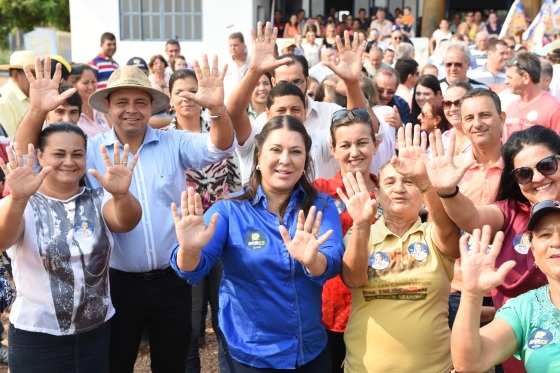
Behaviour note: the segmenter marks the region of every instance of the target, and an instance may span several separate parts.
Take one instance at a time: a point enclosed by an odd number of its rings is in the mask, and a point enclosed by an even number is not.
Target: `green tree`
[[[36,26],[49,26],[68,31],[70,26],[69,9],[69,0],[0,0],[0,36],[2,36],[0,43],[5,44],[8,42],[6,36],[16,29],[19,29],[25,32],[31,30]]]

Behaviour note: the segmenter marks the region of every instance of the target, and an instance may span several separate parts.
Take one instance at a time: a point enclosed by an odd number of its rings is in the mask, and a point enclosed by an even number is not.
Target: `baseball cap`
[[[136,66],[145,72],[146,72],[149,70],[146,62],[143,58],[139,57],[132,57],[131,60],[130,58],[126,64],[127,65],[132,65]]]
[[[536,204],[532,207],[531,212],[530,219],[528,225],[528,230],[533,230],[536,225],[540,219],[548,213],[555,211],[560,213],[560,201],[554,200],[545,200]]]

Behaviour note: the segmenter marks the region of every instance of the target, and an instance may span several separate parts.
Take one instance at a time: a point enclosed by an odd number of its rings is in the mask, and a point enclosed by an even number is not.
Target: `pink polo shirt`
[[[506,112],[507,116],[504,128],[503,137],[504,143],[510,137],[513,132],[520,131],[537,124],[554,130],[555,132],[560,133],[560,102],[548,92],[544,91],[542,93],[526,104],[519,98],[512,102],[507,108]]]
[[[484,165],[476,163],[471,166],[466,172],[459,185],[461,192],[471,200],[476,206],[492,204],[496,201],[501,176],[503,168],[503,162],[501,158],[496,162],[489,165]]]

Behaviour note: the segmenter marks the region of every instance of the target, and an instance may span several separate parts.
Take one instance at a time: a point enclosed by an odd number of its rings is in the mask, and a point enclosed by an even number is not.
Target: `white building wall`
[[[72,62],[89,62],[99,51],[99,40],[102,33],[108,31],[114,33],[117,38],[117,52],[114,59],[121,64],[125,64],[130,57],[139,56],[147,61],[153,54],[164,54],[164,41],[120,41],[119,0],[70,0]],[[256,17],[254,0],[202,0],[202,17],[203,37],[202,41],[181,41],[181,52],[189,62],[205,53],[210,55],[217,54],[224,60],[228,55],[227,48],[227,37],[231,32],[242,31],[249,45],[251,39],[250,31],[253,27]]]

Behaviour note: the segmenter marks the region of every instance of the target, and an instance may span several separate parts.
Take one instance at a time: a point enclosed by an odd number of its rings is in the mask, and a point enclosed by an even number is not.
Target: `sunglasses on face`
[[[331,123],[331,125],[346,123],[354,122],[355,121],[359,122],[370,123],[371,119],[369,114],[367,110],[362,108],[357,108],[359,109],[354,109],[350,110],[344,109],[339,110],[333,113]]]
[[[453,100],[455,101],[447,100],[443,100],[442,105],[443,103],[443,107],[447,109],[453,107],[451,106],[455,106],[459,107],[461,102],[460,98],[459,100]]]
[[[528,167],[521,167],[517,168],[512,171],[512,175],[515,180],[518,184],[523,185],[528,183],[532,181],[534,174],[534,169],[535,169],[544,176],[549,176],[553,175],[557,172],[558,168],[558,160],[560,157],[559,155],[551,155],[541,160],[536,164],[534,168]]]
[[[463,63],[451,62],[447,62],[449,63],[445,63],[445,67],[448,68],[454,67],[458,68],[462,68],[463,67]]]
[[[393,40],[402,40],[402,37],[393,37]]]

